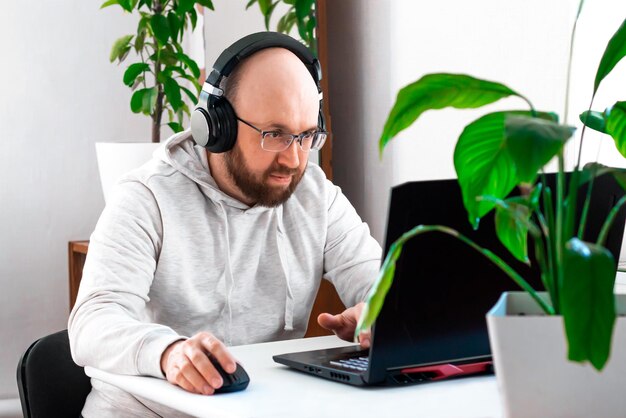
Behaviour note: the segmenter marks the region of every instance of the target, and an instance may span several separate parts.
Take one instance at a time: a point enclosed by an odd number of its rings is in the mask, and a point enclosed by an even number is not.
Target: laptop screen
[[[490,356],[490,350],[485,315],[496,302],[502,292],[521,289],[507,276],[481,254],[453,237],[434,232],[415,237],[406,244],[396,266],[395,278],[373,330],[374,336],[370,356],[370,367],[367,380],[371,382],[383,379],[387,370],[426,364],[475,360]],[[456,179],[406,183],[392,188],[386,238],[385,255],[391,244],[405,232],[419,224],[439,224],[454,228],[485,248],[489,249],[505,260],[536,289],[543,290],[538,269],[534,266],[527,266],[510,255],[496,237],[493,211],[481,221],[479,230],[473,231],[462,203],[461,192]],[[613,205],[624,193],[610,174],[595,180],[585,239],[595,241],[603,222]],[[626,213],[622,210],[614,223],[606,244],[617,261],[620,251]],[[546,181],[554,191],[555,175],[549,174]],[[583,189],[579,196],[579,211],[585,194]]]

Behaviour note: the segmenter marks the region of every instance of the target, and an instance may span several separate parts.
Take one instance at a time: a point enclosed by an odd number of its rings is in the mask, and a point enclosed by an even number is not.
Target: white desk
[[[251,382],[247,389],[241,392],[211,396],[191,394],[160,379],[145,377],[113,375],[87,366],[85,370],[89,376],[109,383],[134,394],[195,416],[206,417],[338,417],[346,418],[389,417],[501,417],[501,407],[495,377],[491,376],[474,377],[401,387],[377,387],[361,388],[327,380],[293,370],[274,362],[271,356],[281,353],[317,349],[349,344],[332,336],[231,347],[232,352],[250,374]]]

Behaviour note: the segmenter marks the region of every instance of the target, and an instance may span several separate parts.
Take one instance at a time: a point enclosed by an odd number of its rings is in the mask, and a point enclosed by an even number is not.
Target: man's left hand
[[[340,338],[347,341],[353,341],[354,332],[362,310],[365,304],[362,302],[345,310],[341,313],[336,315],[325,313],[320,314],[317,319],[320,326],[335,333]],[[364,332],[359,335],[360,345],[364,348],[369,348],[371,336],[370,332]]]

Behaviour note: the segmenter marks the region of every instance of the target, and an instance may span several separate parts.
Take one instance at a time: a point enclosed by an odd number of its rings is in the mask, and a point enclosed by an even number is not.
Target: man
[[[163,377],[190,392],[211,395],[223,382],[207,356],[214,356],[228,373],[235,370],[235,361],[226,346],[303,337],[321,276],[334,283],[344,303],[351,308],[338,315],[321,314],[319,324],[350,341],[364,300],[379,268],[381,249],[340,190],[328,181],[319,167],[307,164],[309,140],[316,135],[320,102],[316,84],[302,61],[286,48],[265,48],[241,62],[226,82],[225,93],[239,119],[234,149],[223,153],[212,153],[194,143],[189,131],[170,137],[153,160],[122,180],[93,232],[78,299],[68,322],[73,357],[78,364],[92,366],[115,373]],[[84,417],[172,415],[171,411],[96,380],[83,411]],[[271,140],[291,132],[291,144],[279,151]]]

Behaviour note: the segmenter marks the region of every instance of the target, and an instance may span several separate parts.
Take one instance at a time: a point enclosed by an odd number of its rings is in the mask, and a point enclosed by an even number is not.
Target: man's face
[[[250,168],[238,141],[234,148],[224,156],[227,170],[237,187],[251,200],[262,206],[271,207],[277,206],[285,202],[295,190],[304,173],[306,166],[307,155],[301,158],[303,163],[294,168],[278,162],[276,157],[264,171],[260,164],[252,164],[257,166],[256,170]],[[292,144],[291,149],[297,144]]]
[[[269,49],[256,54],[241,79],[233,105],[237,115],[263,131],[278,131],[283,133],[298,134],[316,129],[319,109],[319,103],[315,82],[300,60],[290,52],[282,49]],[[308,152],[302,150],[295,140],[285,151],[277,152],[264,150],[261,145],[261,133],[239,121],[237,139],[234,149],[224,154],[224,161],[228,175],[247,201],[260,205],[270,207],[280,205],[290,197],[304,174],[308,159]]]

